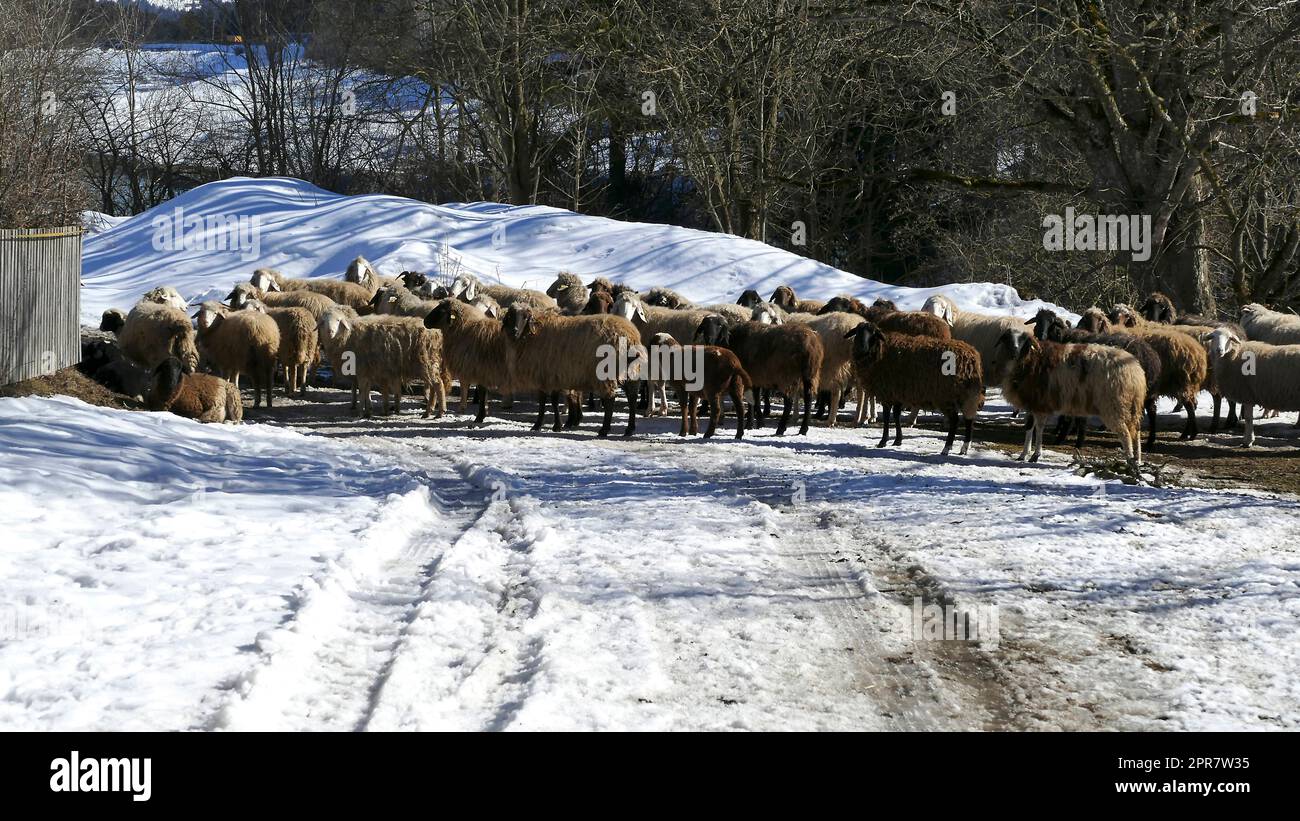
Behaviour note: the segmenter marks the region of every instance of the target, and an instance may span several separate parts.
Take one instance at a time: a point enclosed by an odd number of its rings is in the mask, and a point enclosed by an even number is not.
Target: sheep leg
[[[1024,443],[1021,454],[1015,458],[1018,461],[1026,461],[1030,451],[1034,429],[1034,416],[1031,414],[1026,414]]]
[[[723,395],[720,390],[718,393],[710,397],[711,410],[710,415],[710,424],[704,436],[705,439],[711,438],[715,433],[723,414]]]
[[[955,440],[958,422],[958,415],[957,408],[955,407],[947,413],[949,428],[946,440],[940,455],[944,456],[948,455]]]
[[[738,440],[743,438],[745,423],[745,418],[744,391],[738,379],[733,378],[730,390],[730,392],[736,417],[737,427],[735,438]]]
[[[550,400],[554,417],[554,422],[552,428],[552,432],[560,432],[562,428],[559,409],[559,401],[560,391],[555,391],[551,393]],[[566,415],[567,417],[568,402],[566,393]]]
[[[783,436],[787,428],[792,410],[790,397],[786,395],[782,414],[778,421],[777,428],[775,432],[775,436]]]
[[[1252,448],[1255,442],[1255,439],[1253,427],[1254,405],[1242,402],[1242,411],[1241,411],[1244,424],[1244,433],[1242,445],[1243,448]]]
[[[681,400],[681,423],[679,431],[679,436],[684,437],[688,434],[689,422],[688,422],[691,409],[695,401],[695,395],[689,395]]]
[[[1232,400],[1228,400],[1228,416],[1226,422],[1226,426],[1231,429],[1236,427],[1239,423],[1237,413],[1237,403]],[[1300,425],[1300,421],[1298,421],[1296,425]]]
[[[638,404],[642,409],[646,409],[650,404],[650,399],[649,382],[648,381],[640,383]],[[602,400],[602,408],[603,406],[603,398]]]
[[[565,429],[577,429],[580,425],[583,419],[583,395],[579,393],[569,395],[568,408],[568,417],[566,420]]]
[[[601,397],[601,401],[604,414],[602,425],[597,435],[602,438],[607,437],[611,428],[615,402],[613,396],[608,397]],[[635,410],[635,403],[633,403],[633,410]]]
[[[478,409],[475,420],[475,424],[483,424],[486,415],[487,399],[487,391],[485,386],[479,385],[476,390],[476,400],[478,404]]]
[[[546,412],[546,395],[543,391],[538,393],[538,413],[537,418],[534,424],[531,428],[532,431],[540,431],[543,426]]]
[[[772,415],[771,408],[771,388],[766,388],[762,390],[763,408],[762,417],[765,419]]]
[[[1034,415],[1034,444],[1033,451],[1028,461],[1034,463],[1038,462],[1041,456],[1043,436],[1046,428],[1047,416]]]
[[[1087,417],[1081,417],[1076,420],[1077,432],[1075,445],[1076,449],[1081,449],[1084,445],[1086,434],[1088,421]]]
[[[1222,402],[1222,396],[1218,394],[1212,394],[1213,402],[1213,410],[1212,419],[1210,427],[1210,433],[1213,434],[1218,431],[1220,424],[1220,414]]]
[[[890,415],[893,404],[886,403],[882,403],[881,407],[883,411],[879,418],[882,420],[882,435],[880,440],[876,446],[877,448],[884,447],[888,441],[890,424]]]
[[[1156,439],[1157,423],[1156,397],[1152,396],[1146,399],[1145,407],[1149,422],[1149,429],[1147,446],[1149,448],[1154,445]]]
[[[896,433],[894,444],[895,448],[901,446],[902,442],[902,403],[896,403],[894,407],[894,413]]]
[[[468,386],[466,382],[461,381],[459,391],[460,395],[459,408],[458,412],[463,414],[467,411],[468,399]]]
[[[963,456],[967,455],[969,447],[972,441],[974,420],[968,416],[965,420],[964,442],[959,454]]]
[[[804,380],[803,385],[803,403],[804,401],[803,415],[799,435],[806,435],[808,431],[810,419],[809,420],[812,402],[811,380]]]
[[[919,408],[915,408],[910,411],[906,426],[910,428],[915,426],[919,415]]]
[[[1064,441],[1068,434],[1073,420],[1070,416],[1061,415],[1058,418],[1055,443],[1059,445]]]
[[[629,437],[634,434],[636,427],[636,410],[635,403],[631,402],[632,389],[631,384],[625,384],[624,388],[625,394],[628,398],[629,415],[627,427],[624,432],[624,437]],[[614,397],[610,398],[610,406],[612,409],[614,402]],[[667,408],[665,399],[665,416]]]
[[[830,409],[828,427],[837,427],[839,411],[844,392],[839,388],[835,388],[830,391],[831,400],[829,406]]]
[[[1198,428],[1196,416],[1196,404],[1195,399],[1184,402],[1188,420],[1183,434],[1180,438],[1184,440],[1193,440],[1197,438],[1198,434]]]

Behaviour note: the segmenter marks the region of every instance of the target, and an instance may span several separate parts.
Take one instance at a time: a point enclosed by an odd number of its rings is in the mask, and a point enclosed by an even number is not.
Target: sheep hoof
[[[1028,460],[1029,463],[1037,463],[1039,460],[1039,454],[1035,454],[1030,456]]]
[[[609,429],[601,429],[598,433],[598,438],[607,438],[609,434]]]

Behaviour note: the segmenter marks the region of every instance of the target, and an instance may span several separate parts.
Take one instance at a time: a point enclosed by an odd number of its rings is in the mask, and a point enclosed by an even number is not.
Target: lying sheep
[[[709,401],[710,424],[703,438],[708,439],[714,435],[723,415],[723,395],[730,395],[737,418],[736,440],[743,438],[745,413],[744,394],[753,384],[734,352],[722,347],[694,345],[684,346],[667,334],[657,334],[652,341],[650,356],[662,362],[673,359],[664,355],[665,351],[672,352],[684,366],[688,359],[697,370],[692,380],[684,378],[673,381],[674,388],[685,397],[681,404],[682,419],[679,436],[693,435],[698,432],[697,411],[701,395]]]
[[[995,361],[996,349],[1003,334],[1009,330],[1022,332],[1025,321],[1016,317],[987,315],[959,309],[953,300],[943,295],[936,295],[928,298],[921,310],[933,314],[950,325],[952,338],[969,344],[980,354],[983,376],[986,387],[997,387],[1003,380],[1005,374],[1000,372]]]
[[[823,301],[809,300],[802,300],[796,297],[795,293],[790,286],[783,285],[776,288],[769,300],[788,313],[803,313],[816,314],[826,305]]]
[[[445,413],[447,378],[442,361],[442,335],[440,331],[427,328],[421,320],[409,317],[385,316],[352,317],[341,311],[330,311],[318,324],[323,344],[341,360],[351,365],[361,400],[361,416],[368,418],[372,415],[370,393],[372,389],[380,390],[383,414],[399,413],[403,385],[418,382],[424,386],[424,418]]]
[[[611,315],[568,317],[553,313],[541,313],[525,305],[516,304],[508,308],[502,322],[506,335],[508,382],[511,391],[526,391],[539,393],[539,414],[532,430],[540,430],[545,416],[545,399],[548,394],[556,411],[555,430],[560,426],[557,402],[560,393],[593,392],[601,401],[605,414],[598,436],[607,436],[611,426],[616,393],[622,385],[629,403],[628,423],[623,435],[630,436],[635,432],[636,402],[635,387],[640,374],[634,369],[624,372],[619,367],[610,367],[611,357],[622,352],[632,363],[644,361],[645,353],[638,330],[626,319]],[[577,422],[571,413],[569,427],[575,427]]]
[[[589,299],[589,292],[587,287],[577,275],[567,272],[561,272],[545,293],[549,297],[555,300],[561,312],[566,315],[578,315],[583,313]]]
[[[295,307],[269,308],[258,300],[245,300],[242,309],[259,311],[268,315],[274,320],[279,330],[280,341],[276,356],[279,366],[284,369],[283,374],[285,382],[286,396],[292,396],[296,391],[301,397],[305,397],[309,374],[319,359],[318,321],[308,309]]]
[[[237,283],[225,299],[235,311],[242,309],[248,300],[257,300],[269,308],[280,308],[297,307],[309,310],[317,321],[324,316],[327,311],[338,304],[325,295],[308,290],[280,291],[265,291],[250,283]]]
[[[1251,303],[1242,308],[1239,322],[1250,341],[1260,341],[1275,345],[1289,345],[1300,344],[1300,316],[1293,314],[1273,311],[1258,303]],[[1247,338],[1238,336],[1243,340]]]
[[[1129,306],[1121,304],[1114,307],[1112,314],[1118,322],[1112,326],[1116,331],[1136,336],[1151,346],[1160,358],[1161,374],[1156,389],[1158,395],[1173,398],[1182,403],[1187,415],[1187,422],[1179,439],[1190,440],[1198,437],[1198,425],[1196,417],[1197,397],[1201,390],[1210,387],[1208,358],[1202,345],[1191,335],[1161,324],[1148,322]],[[1104,327],[1097,318],[1097,312],[1086,313],[1089,327]]]
[[[802,393],[803,413],[799,434],[805,435],[809,427],[813,398],[819,388],[818,379],[824,356],[821,340],[816,331],[804,325],[794,324],[772,325],[751,321],[729,325],[720,315],[707,315],[691,337],[695,343],[725,347],[733,351],[750,377],[753,400],[747,408],[747,418],[756,427],[761,426],[761,410],[758,406],[757,390],[765,388],[775,390],[785,397],[783,413],[776,430],[777,436],[784,435],[796,400]]]
[[[201,422],[236,423],[242,421],[243,407],[238,387],[223,379],[207,374],[185,372],[180,361],[171,357],[154,369],[151,376],[151,384],[145,403],[151,411],[165,411]]]
[[[1242,446],[1248,448],[1254,446],[1253,415],[1255,406],[1283,411],[1300,411],[1300,344],[1278,345],[1256,341],[1244,341],[1228,328],[1219,328],[1206,335],[1205,342],[1214,366],[1217,388],[1226,397],[1241,403],[1245,428]]]
[[[327,278],[303,279],[294,279],[286,277],[274,269],[263,268],[255,270],[250,279],[250,283],[262,291],[272,291],[285,292],[297,290],[303,290],[321,294],[339,304],[346,305],[363,314],[369,311],[368,305],[373,295],[372,291],[360,284]]]
[[[481,424],[486,416],[489,391],[506,389],[508,385],[506,333],[501,323],[485,316],[482,312],[459,301],[449,299],[444,301],[423,320],[425,327],[440,330],[443,336],[443,356],[447,370],[460,382],[462,394],[461,409],[464,410],[466,392],[470,386],[476,386],[479,409],[474,423]]]
[[[194,328],[185,312],[167,304],[143,300],[134,306],[125,321],[119,337],[122,354],[140,366],[150,370],[169,357],[177,357],[190,371],[197,368],[199,359]]]
[[[483,285],[474,275],[466,273],[458,276],[450,286],[448,295],[472,303],[481,295],[486,295],[504,310],[516,304],[526,305],[540,312],[548,311],[559,312],[559,305],[555,300],[543,293],[535,290],[519,288],[496,284]]]
[[[279,327],[271,317],[259,311],[245,310],[234,312],[220,302],[208,301],[203,303],[196,315],[198,322],[198,344],[201,351],[219,372],[238,389],[241,374],[248,374],[253,380],[255,408],[260,406],[262,394],[264,390],[268,409],[273,406],[271,391],[276,359],[280,344]]]
[[[1079,344],[1098,344],[1123,350],[1134,356],[1143,370],[1146,379],[1147,397],[1144,406],[1148,419],[1148,449],[1155,443],[1157,427],[1156,401],[1160,379],[1161,365],[1159,356],[1151,346],[1134,335],[1113,333],[1094,333],[1076,328],[1071,328],[1066,320],[1047,309],[1041,309],[1034,319],[1026,323],[1032,325],[1034,337],[1058,343]],[[1077,434],[1076,447],[1082,447],[1086,433],[1087,418],[1076,418]],[[1068,428],[1069,417],[1062,417],[1057,440],[1058,445],[1063,440]]]
[[[142,402],[146,400],[151,384],[151,371],[135,364],[124,358],[119,358],[105,364],[94,371],[91,378],[96,382],[113,392],[127,396]],[[170,356],[169,360],[181,361]]]
[[[126,319],[126,315],[121,309],[111,308],[104,311],[101,316],[101,322],[99,326],[99,330],[116,335],[120,333],[125,324]]]
[[[1043,433],[1050,417],[1057,414],[1072,416],[1099,416],[1108,429],[1119,436],[1125,457],[1134,473],[1142,460],[1140,422],[1146,399],[1146,377],[1136,358],[1123,350],[1099,345],[1060,344],[1038,339],[1023,329],[1005,331],[994,354],[999,363],[1011,363],[1004,368],[1003,395],[1009,402],[1032,416],[1019,460],[1037,461],[1041,454]]]
[[[973,424],[984,401],[984,383],[978,353],[969,345],[959,341],[881,331],[874,323],[865,320],[844,334],[852,343],[852,365],[865,390],[878,399],[884,407],[882,438],[876,447],[883,447],[888,441],[891,409],[895,419],[895,447],[902,444],[901,408],[931,409],[944,413],[949,421],[948,435],[940,455],[949,454],[956,435],[959,415],[965,420],[964,439],[960,455],[966,455],[973,436]]]

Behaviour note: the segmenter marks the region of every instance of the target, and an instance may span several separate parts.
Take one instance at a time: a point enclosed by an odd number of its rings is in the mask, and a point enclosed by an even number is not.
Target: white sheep
[[[321,337],[336,354],[344,369],[353,366],[364,417],[371,417],[370,391],[373,386],[381,392],[384,415],[389,413],[389,396],[393,399],[392,412],[399,413],[402,385],[418,381],[424,385],[425,402],[424,417],[432,415],[436,406],[439,417],[445,412],[446,375],[442,363],[442,335],[439,331],[427,329],[421,320],[409,317],[379,316],[355,319],[340,311],[331,311],[318,323]]]
[[[1300,411],[1300,344],[1274,345],[1265,342],[1243,341],[1230,328],[1218,328],[1203,336],[1212,363],[1216,387],[1225,398],[1241,403],[1245,429],[1242,445],[1248,448],[1254,446],[1253,411],[1254,405],[1282,411]]]
[[[980,354],[983,378],[986,387],[995,387],[1001,383],[1005,373],[999,371],[994,361],[997,347],[1003,334],[1008,331],[1023,331],[1026,321],[1017,317],[988,315],[960,309],[953,300],[943,295],[935,295],[926,300],[921,310],[933,314],[948,323],[952,331],[952,338],[968,343]]]

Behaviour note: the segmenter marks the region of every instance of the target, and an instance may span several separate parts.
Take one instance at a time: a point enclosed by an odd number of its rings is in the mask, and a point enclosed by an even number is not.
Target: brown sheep
[[[790,286],[783,285],[777,287],[772,294],[770,301],[789,313],[807,313],[816,314],[825,306],[825,301],[809,300],[800,300]]]
[[[614,299],[610,292],[593,290],[582,312],[585,315],[610,314],[614,303]]]
[[[948,434],[941,455],[949,454],[955,438],[959,415],[965,419],[964,439],[960,454],[966,455],[972,439],[974,421],[984,402],[984,388],[980,357],[967,343],[883,331],[868,320],[846,334],[853,341],[853,362],[859,380],[867,391],[878,398],[885,407],[882,437],[876,447],[883,447],[888,440],[891,409],[895,419],[895,447],[902,444],[901,410],[904,406],[916,409],[931,409],[945,413],[949,422]]]
[[[677,351],[684,363],[689,356],[696,367],[695,383],[699,387],[691,389],[692,382],[683,379],[672,381],[676,390],[687,398],[681,403],[682,419],[679,436],[693,435],[698,432],[697,411],[701,395],[709,402],[710,424],[704,436],[705,440],[713,436],[723,415],[723,395],[730,395],[737,418],[736,440],[743,438],[745,413],[744,394],[752,385],[750,378],[733,352],[723,347],[696,345],[683,346],[668,334],[657,334],[652,341],[651,357],[661,356],[664,349]]]
[[[209,301],[203,303],[195,317],[198,321],[198,343],[200,350],[231,383],[238,387],[239,375],[248,373],[254,382],[255,407],[260,406],[262,391],[266,394],[267,408],[272,407],[271,389],[276,358],[280,343],[279,329],[275,321],[265,314],[257,311],[231,312],[228,307],[218,302]]]
[[[804,325],[773,325],[752,321],[729,325],[720,315],[709,315],[702,320],[694,335],[693,342],[729,348],[734,352],[750,377],[751,391],[755,394],[747,409],[747,417],[755,428],[762,425],[756,390],[765,388],[777,391],[785,396],[784,410],[775,432],[779,436],[785,433],[795,403],[802,392],[803,412],[799,433],[806,436],[809,427],[813,398],[817,391],[824,352],[821,340],[816,331]]]
[[[154,411],[165,411],[202,422],[224,422],[237,423],[242,421],[242,402],[238,388],[225,380],[208,374],[186,373],[182,363],[172,356],[153,369],[150,389],[145,399],[147,407]]]
[[[362,315],[370,312],[369,303],[373,296],[373,291],[367,287],[356,283],[327,278],[299,279],[288,278],[273,269],[262,268],[256,270],[250,279],[250,283],[262,291],[273,291],[286,292],[296,290],[304,290],[324,295],[339,304],[349,306]]]
[[[1156,394],[1179,400],[1186,412],[1188,420],[1179,439],[1190,440],[1198,437],[1198,426],[1196,417],[1197,397],[1200,391],[1213,386],[1209,381],[1209,362],[1205,349],[1196,338],[1171,326],[1148,322],[1129,306],[1121,304],[1113,308],[1110,320],[1119,332],[1135,335],[1151,346],[1160,358],[1161,372]],[[1088,314],[1090,326],[1096,324],[1096,314]]]

